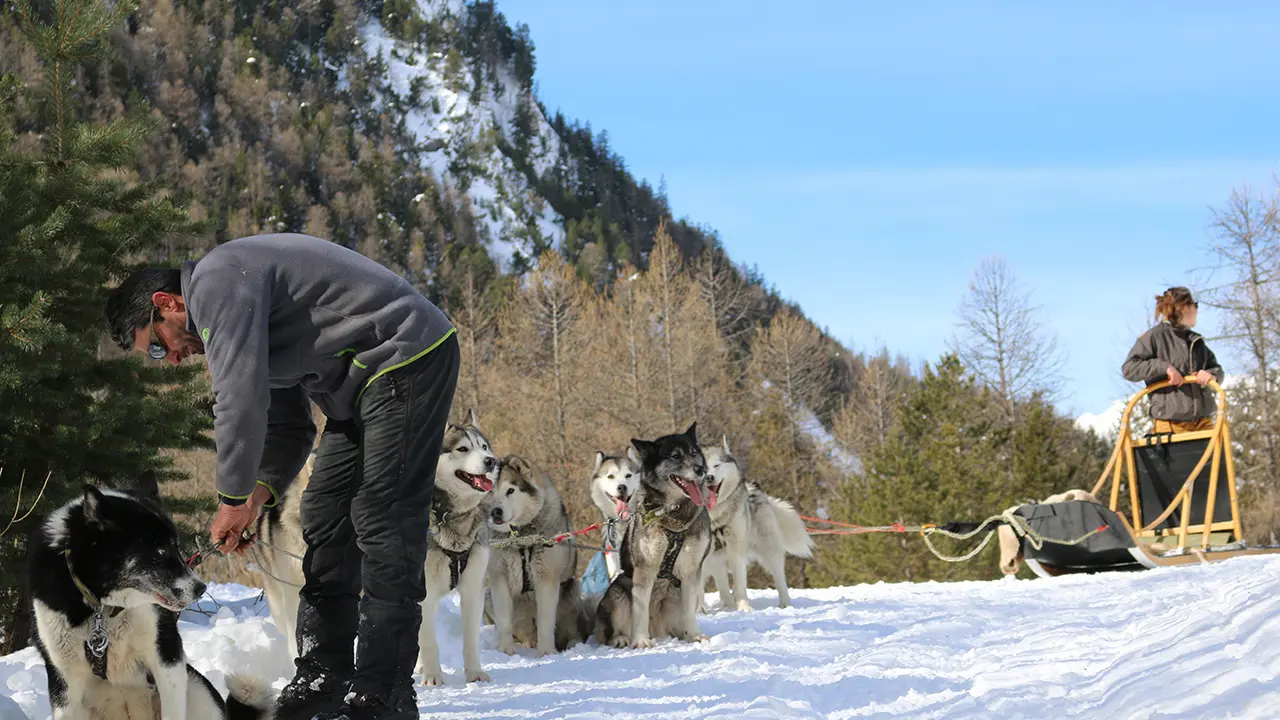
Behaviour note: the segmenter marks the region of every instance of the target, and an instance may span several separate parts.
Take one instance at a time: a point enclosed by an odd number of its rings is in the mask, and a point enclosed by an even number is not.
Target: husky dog
[[[590,618],[583,604],[576,576],[577,551],[568,545],[523,544],[520,538],[551,538],[570,531],[568,516],[561,497],[549,477],[520,456],[509,456],[503,460],[496,485],[489,503],[489,524],[496,540],[488,571],[487,603],[497,631],[498,649],[507,654],[514,653],[518,644],[534,648],[538,656],[564,650],[586,640],[590,632]]]
[[[130,494],[86,486],[81,496],[52,512],[30,535],[28,578],[36,629],[36,645],[46,667],[50,703],[54,717],[158,717],[162,720],[232,720],[271,717],[274,703],[265,686],[245,678],[227,676],[230,698],[225,702],[209,681],[187,662],[177,624],[180,611],[203,594],[206,586],[187,566],[177,546],[178,530],[157,505]]]
[[[478,429],[475,411],[469,410],[465,425],[450,424],[446,430],[435,475],[430,536],[425,564],[427,595],[422,604],[423,618],[420,630],[418,672],[422,673],[425,685],[438,685],[444,682],[435,630],[435,618],[440,600],[455,588],[459,590],[463,621],[464,673],[468,682],[490,680],[481,669],[478,652],[483,582],[488,559],[486,515],[481,503],[493,486],[490,474],[496,470],[497,459],[486,436]],[[257,532],[264,546],[253,550],[262,573],[264,589],[274,621],[288,639],[291,658],[297,658],[296,625],[299,592],[304,581],[300,559],[306,551],[298,508],[314,466],[314,452],[301,473],[286,491],[282,500],[259,518]]]
[[[604,555],[610,581],[618,574],[620,567],[617,551],[619,544],[619,524],[626,521],[630,514],[629,503],[639,483],[640,467],[634,447],[628,447],[624,456],[610,456],[598,451],[595,455],[595,464],[591,486],[591,499],[600,511],[605,521],[604,539],[605,551]]]
[[[704,580],[698,587],[705,588],[706,576],[714,577],[724,609],[734,604],[739,611],[749,611],[746,582],[748,560],[758,563],[773,576],[778,591],[779,607],[789,607],[791,603],[785,576],[785,560],[787,555],[805,558],[812,557],[813,544],[799,515],[789,503],[769,495],[754,484],[744,479],[740,465],[731,453],[727,438],[722,436],[722,444],[701,448],[708,465],[708,507],[711,521],[713,549],[705,565]],[[731,599],[726,571],[732,572],[734,581]]]
[[[632,439],[641,467],[641,481],[632,504],[633,511],[625,527],[620,551],[622,571],[611,583],[597,607],[595,633],[599,643],[616,647],[652,648],[654,641],[671,635],[692,643],[707,640],[697,626],[696,610],[703,586],[702,567],[711,547],[711,525],[705,506],[707,464],[696,441],[696,422],[682,434],[667,435],[652,441]]]
[[[440,601],[456,587],[459,593],[462,627],[465,682],[489,681],[490,677],[481,670],[478,647],[484,599],[483,588],[490,557],[489,538],[484,501],[493,489],[498,460],[480,429],[474,410],[469,410],[465,425],[450,424],[447,428],[437,466],[431,513],[431,527],[425,566],[427,595],[423,603],[423,616],[420,628],[418,671],[422,673],[426,685],[444,685],[444,675],[440,663],[435,621]]]
[[[250,546],[248,552],[262,576],[262,586],[273,622],[286,639],[290,660],[298,657],[296,633],[299,595],[304,579],[301,559],[306,551],[300,516],[301,496],[307,485],[314,467],[316,455],[313,449],[302,470],[277,503],[266,509],[257,519],[256,536],[264,542]]]

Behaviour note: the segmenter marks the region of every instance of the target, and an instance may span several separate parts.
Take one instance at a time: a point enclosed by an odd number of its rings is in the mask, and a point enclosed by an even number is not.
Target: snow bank
[[[700,620],[711,641],[697,646],[669,641],[647,651],[605,649],[590,642],[561,655],[535,660],[529,650],[511,658],[494,650],[493,627],[483,629],[481,659],[493,683],[463,685],[457,594],[446,599],[438,622],[448,686],[418,691],[423,718],[610,718],[958,718],[1280,718],[1280,557],[1261,556],[1139,573],[1012,581],[870,585],[794,592],[796,607],[781,611],[771,590],[751,591],[752,613],[717,612]],[[283,643],[255,589],[217,584],[210,589],[222,609],[207,598],[198,606],[214,616],[185,612],[181,630],[194,663],[223,691],[222,674],[232,668],[254,667],[281,687],[289,670]],[[49,718],[44,669],[34,649],[0,658],[0,686],[34,720]]]

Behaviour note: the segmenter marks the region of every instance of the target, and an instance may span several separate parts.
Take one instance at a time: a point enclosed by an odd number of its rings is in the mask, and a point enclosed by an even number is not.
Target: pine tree
[[[871,452],[864,477],[847,481],[830,514],[835,519],[862,525],[886,525],[895,521],[916,525],[933,522],[982,520],[1012,504],[1003,493],[1001,453],[1005,444],[992,431],[1001,423],[1001,404],[996,396],[979,386],[954,355],[944,355],[933,368],[926,367],[922,381],[910,389],[897,414],[900,419],[886,442]],[[815,575],[822,582],[842,583],[881,580],[916,581],[990,578],[996,576],[994,541],[981,554],[965,563],[945,564],[930,553],[919,536],[894,533],[843,537],[826,544],[827,553],[819,555]],[[968,550],[943,538],[935,541],[941,551],[958,554]]]
[[[0,507],[18,508],[21,487],[21,513],[35,509],[27,521],[10,527],[0,544],[0,621],[5,631],[5,652],[27,645],[29,624],[15,591],[24,572],[24,537],[40,516],[78,493],[83,482],[126,488],[149,476],[167,480],[175,475],[159,450],[210,445],[203,433],[212,426],[204,394],[196,385],[201,369],[147,366],[135,356],[122,356],[105,340],[103,311],[108,282],[132,270],[131,259],[164,247],[168,236],[194,230],[184,210],[156,184],[128,179],[119,171],[133,163],[137,146],[155,126],[141,118],[125,118],[103,125],[83,124],[76,88],[85,66],[108,51],[104,39],[136,6],[122,0],[108,8],[101,0],[57,0],[49,14],[53,22],[43,23],[25,0],[19,0],[16,13],[46,72],[39,99],[51,123],[35,151],[22,146],[4,109],[14,107],[13,94],[0,100],[0,334]]]

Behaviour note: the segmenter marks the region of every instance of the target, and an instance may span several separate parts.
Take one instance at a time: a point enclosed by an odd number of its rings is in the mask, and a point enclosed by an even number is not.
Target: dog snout
[[[496,466],[496,459],[493,457],[485,457],[484,462],[485,472],[491,472]]]
[[[493,522],[498,523],[503,523],[504,513],[501,507],[494,507],[490,512],[490,516]]]
[[[617,488],[617,496],[622,499],[627,499],[628,493],[627,486],[624,484],[620,484]]]
[[[202,596],[205,592],[207,588],[206,583],[199,579],[195,579],[193,583],[188,586],[193,600]],[[173,589],[173,597],[183,599],[185,588],[176,585]]]

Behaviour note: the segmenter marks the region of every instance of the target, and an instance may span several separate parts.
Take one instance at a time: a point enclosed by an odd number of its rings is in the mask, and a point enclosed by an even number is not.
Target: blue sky
[[[1040,306],[1046,331],[1056,333],[1070,356],[1061,408],[1072,415],[1099,411],[1134,388],[1118,375],[1123,356],[1150,318],[1153,296],[1172,284],[1204,287],[1199,269],[1210,265],[1210,208],[1223,205],[1234,186],[1269,192],[1280,167],[1280,54],[1274,53],[1274,28],[1280,27],[1280,4],[1248,2],[1222,6],[1184,2],[914,3],[535,0],[498,0],[510,23],[527,22],[535,45],[537,94],[548,107],[604,131],[631,171],[655,185],[664,177],[675,214],[715,230],[735,260],[758,265],[777,290],[855,351],[885,346],[918,362],[935,360],[944,350],[972,269],[987,255],[1001,254]],[[1212,336],[1220,319],[1205,308],[1198,329]],[[1216,349],[1230,374],[1233,353],[1220,343]]]

